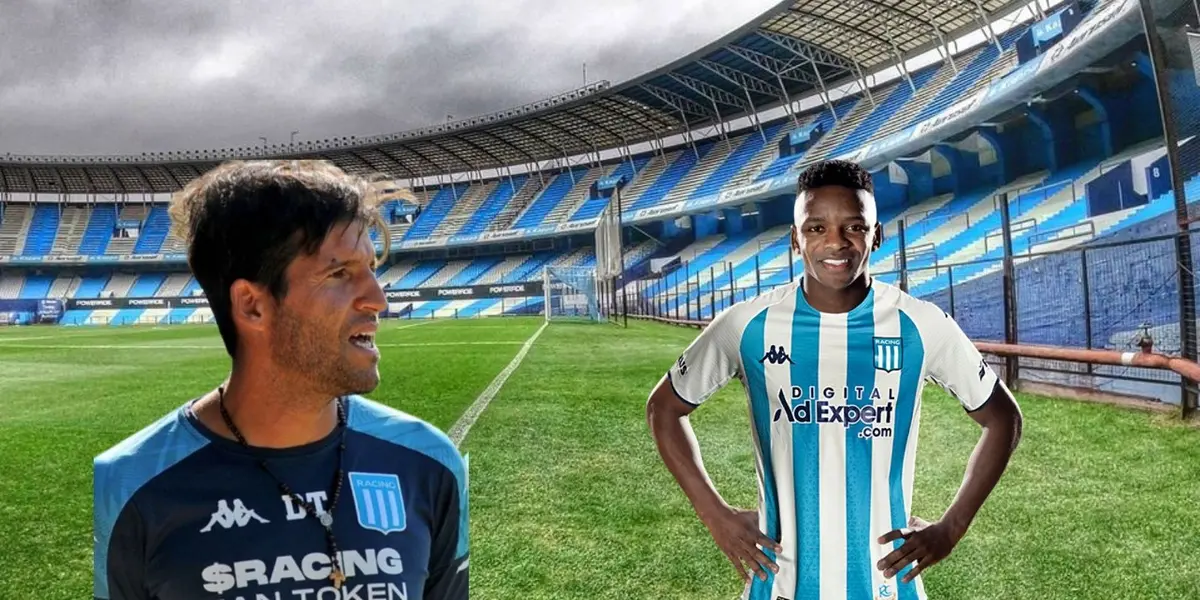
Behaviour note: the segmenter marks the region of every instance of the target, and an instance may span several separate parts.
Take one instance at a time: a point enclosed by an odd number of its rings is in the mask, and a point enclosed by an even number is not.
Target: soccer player
[[[792,231],[792,249],[803,257],[803,278],[723,310],[682,354],[649,396],[646,418],[660,454],[719,547],[747,582],[744,600],[901,600],[926,598],[919,574],[951,553],[1002,474],[1020,437],[1021,415],[1013,397],[954,321],[939,308],[869,276],[869,257],[882,243],[870,175],[853,162],[829,161],[811,166],[800,175]],[[932,524],[910,514],[922,387],[927,376],[947,389],[982,428],[982,436],[969,460],[965,479],[954,503]],[[749,397],[759,490],[758,511],[741,510],[726,503],[706,475],[688,415],[736,376]]]
[[[190,184],[173,201],[169,212],[188,247],[189,266],[206,295],[232,365],[229,378],[98,456],[94,462],[94,598],[106,600],[222,600],[353,598],[456,600],[468,598],[468,510],[465,462],[446,435],[421,420],[362,397],[379,384],[379,355],[374,338],[386,301],[375,274],[377,256],[369,230],[382,224],[376,199],[366,182],[316,160],[225,163]],[[391,241],[381,227],[385,250]]]

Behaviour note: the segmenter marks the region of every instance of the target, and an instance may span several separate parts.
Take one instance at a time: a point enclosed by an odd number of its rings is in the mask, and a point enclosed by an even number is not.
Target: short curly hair
[[[230,286],[241,278],[267,287],[277,301],[287,295],[286,270],[297,256],[315,254],[335,225],[362,221],[368,228],[377,226],[383,245],[383,256],[376,257],[377,264],[385,258],[392,239],[380,212],[380,197],[369,180],[348,174],[328,161],[306,160],[264,160],[260,161],[230,161],[222,164],[192,181],[173,197],[169,211],[176,235],[186,242],[188,265],[206,295],[229,356],[236,358],[237,332],[232,319]]]
[[[864,169],[858,164],[847,160],[834,159],[819,162],[809,166],[799,175],[797,192],[801,193],[813,189],[833,185],[845,187],[854,190],[864,190],[874,195],[873,179],[869,172]]]

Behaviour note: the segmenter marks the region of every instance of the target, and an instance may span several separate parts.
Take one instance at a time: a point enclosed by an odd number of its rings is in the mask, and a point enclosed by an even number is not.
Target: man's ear
[[[872,246],[872,252],[879,250],[883,242],[884,238],[883,225],[878,223],[877,222],[875,229],[874,240]]]
[[[231,316],[240,331],[262,331],[267,325],[274,312],[274,305],[273,298],[266,286],[243,279],[237,279],[230,287]]]
[[[790,227],[791,247],[793,251],[798,254],[802,252],[798,237],[798,231],[794,223]]]

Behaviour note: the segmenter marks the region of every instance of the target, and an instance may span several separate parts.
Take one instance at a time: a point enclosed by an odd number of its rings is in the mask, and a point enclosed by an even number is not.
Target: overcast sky
[[[0,154],[120,154],[258,145],[260,136],[285,144],[294,129],[298,140],[315,140],[333,136],[393,133],[441,122],[449,115],[461,118],[518,106],[582,86],[585,61],[589,83],[605,78],[615,85],[686,55],[756,17],[778,0],[344,0],[294,0],[265,2],[225,2],[213,0],[0,0]]]

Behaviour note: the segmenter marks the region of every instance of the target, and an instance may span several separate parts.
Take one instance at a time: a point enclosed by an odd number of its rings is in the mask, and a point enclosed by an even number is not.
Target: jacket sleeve
[[[429,575],[423,596],[426,600],[466,600],[469,596],[469,562],[468,501],[466,460],[459,457],[459,468],[448,471],[443,479],[438,500],[438,514],[432,528],[433,534],[430,557]]]
[[[105,492],[105,483],[102,473],[96,472],[94,497],[94,566],[94,600],[148,600],[144,578],[144,547],[145,533],[142,520],[134,504],[130,501],[118,506]]]

